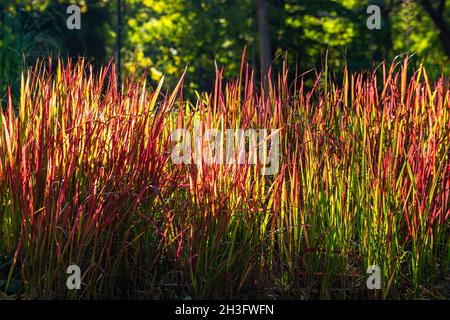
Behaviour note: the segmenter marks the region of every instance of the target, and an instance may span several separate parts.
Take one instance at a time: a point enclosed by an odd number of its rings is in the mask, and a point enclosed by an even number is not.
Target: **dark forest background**
[[[41,57],[51,56],[86,56],[96,67],[105,64],[116,54],[118,29],[122,38],[120,49],[122,76],[147,70],[148,81],[153,84],[164,74],[169,84],[173,83],[187,65],[188,71],[185,83],[190,92],[210,90],[213,83],[215,65],[224,67],[226,77],[238,75],[243,47],[247,47],[246,60],[259,73],[265,73],[270,65],[278,70],[287,51],[290,67],[302,72],[315,68],[321,69],[326,62],[329,69],[339,74],[347,63],[350,70],[368,69],[385,59],[391,61],[400,55],[409,54],[415,64],[424,63],[430,72],[435,75],[450,71],[450,1],[442,0],[193,0],[97,0],[71,1],[49,0],[0,0],[0,96],[4,96],[9,85],[17,93],[21,69]],[[81,6],[81,30],[69,30],[66,26],[67,8],[71,3]],[[369,30],[365,24],[369,15],[366,11],[370,4],[377,4],[381,9],[381,30]],[[122,16],[122,25],[118,20],[119,9]]]

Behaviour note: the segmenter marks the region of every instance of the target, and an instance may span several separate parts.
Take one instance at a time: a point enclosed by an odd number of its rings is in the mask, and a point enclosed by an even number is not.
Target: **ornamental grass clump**
[[[350,74],[346,69],[340,81],[329,82],[327,73],[317,72],[312,86],[301,76],[290,77],[285,63],[279,75],[270,76],[266,89],[255,84],[253,72],[242,60],[240,73],[235,80],[223,80],[221,70],[217,70],[213,92],[198,94],[195,102],[183,98],[183,73],[175,87],[164,92],[162,78],[156,88],[149,88],[144,78],[125,80],[119,93],[112,63],[96,72],[84,61],[39,62],[22,76],[19,101],[14,105],[11,94],[0,115],[0,256],[6,266],[0,269],[0,291],[30,298],[68,298],[79,299],[120,297],[143,298],[384,298],[449,297],[450,245],[450,87],[447,78],[431,80],[422,66],[414,70],[407,59],[390,65],[384,64],[370,72]],[[268,156],[278,158],[279,168],[272,174],[266,174],[264,161],[211,163],[206,156],[185,164],[173,160],[176,143],[171,133],[181,128],[190,132],[233,129],[268,129]],[[81,267],[81,290],[68,290],[66,283],[68,265]],[[368,266],[378,266],[381,271],[381,290],[369,290],[366,285]],[[276,150],[273,138],[274,132],[279,136]],[[237,151],[231,154],[236,159],[241,156]],[[244,138],[244,147],[252,144]]]

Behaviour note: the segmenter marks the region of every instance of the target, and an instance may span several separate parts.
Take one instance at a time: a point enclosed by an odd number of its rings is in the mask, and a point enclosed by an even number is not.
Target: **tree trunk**
[[[117,88],[120,93],[121,89],[121,54],[120,54],[122,43],[121,44],[122,38],[122,9],[121,0],[117,0],[116,11],[117,9],[117,19],[116,40],[116,53],[115,51],[117,67],[116,70],[116,74]]]
[[[443,16],[443,13],[445,9],[445,0],[440,0],[439,7],[435,9],[432,4],[429,0],[421,0],[421,3],[426,12],[427,12],[439,31],[439,36],[442,43],[445,54],[450,58],[450,29],[445,20]]]
[[[263,82],[263,86],[266,92],[268,88],[268,74],[270,66],[272,61],[272,57],[270,39],[269,26],[269,22],[267,10],[267,0],[255,0],[256,2],[257,16],[259,31],[260,54],[261,70],[261,77]]]

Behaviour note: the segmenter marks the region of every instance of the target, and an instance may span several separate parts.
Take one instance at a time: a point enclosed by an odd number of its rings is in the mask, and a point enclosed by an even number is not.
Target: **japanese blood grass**
[[[412,70],[406,58],[402,63],[382,66],[370,73],[344,74],[342,83],[328,83],[324,74],[319,73],[313,86],[307,90],[302,76],[289,83],[286,65],[264,93],[253,81],[253,72],[242,61],[239,79],[224,82],[221,70],[217,70],[214,92],[199,94],[197,101],[183,101],[182,78],[172,92],[162,93],[162,80],[156,89],[147,89],[144,80],[128,81],[118,95],[113,67],[109,66],[96,74],[82,61],[61,63],[53,71],[50,64],[39,63],[23,76],[18,115],[14,114],[11,99],[0,118],[0,248],[2,256],[14,257],[9,278],[19,277],[23,284],[23,295],[30,298],[91,298],[114,297],[155,298],[257,298],[349,298],[448,297],[448,280],[450,253],[450,160],[450,89],[446,79],[429,80],[425,68]],[[174,164],[170,156],[174,143],[170,141],[170,133],[177,128],[193,129],[195,123],[202,123],[202,129],[280,129],[280,172],[272,176],[260,175],[261,165]],[[66,267],[74,262],[82,269],[82,291],[69,291],[66,287]],[[379,265],[382,271],[382,291],[369,291],[366,287],[366,270],[369,265]]]

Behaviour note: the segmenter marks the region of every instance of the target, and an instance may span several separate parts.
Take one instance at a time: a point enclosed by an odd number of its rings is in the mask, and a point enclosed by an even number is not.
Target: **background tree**
[[[423,7],[430,17],[434,23],[438,30],[439,36],[441,40],[444,51],[450,59],[450,29],[448,20],[449,16],[448,11],[446,11],[446,0],[433,1],[438,3],[436,7],[431,0],[421,0],[420,2]]]
[[[247,46],[247,62],[257,71],[255,78],[260,80],[260,73],[265,74],[270,64],[277,70],[286,51],[292,68],[297,66],[300,71],[324,67],[326,51],[329,70],[341,73],[346,63],[351,71],[370,68],[384,59],[390,60],[400,54],[414,54],[413,63],[424,62],[432,72],[450,71],[450,42],[449,38],[450,6],[446,0],[195,0],[122,0],[123,19],[121,55],[124,74],[141,73],[146,69],[149,82],[154,83],[165,73],[168,85],[174,82],[187,65],[188,71],[185,81],[187,91],[192,93],[196,90],[210,90],[213,83],[213,75],[216,67],[225,67],[224,77],[235,76],[239,72],[240,58],[244,47]],[[117,1],[97,0],[41,0],[3,0],[0,5],[0,92],[5,93],[8,83],[17,91],[22,64],[32,63],[36,59],[50,54],[76,57],[85,55],[97,66],[104,64],[115,55],[117,30]],[[82,10],[82,30],[67,30],[65,22],[67,18],[66,9],[69,4],[79,4]],[[368,4],[378,4],[382,9],[382,29],[370,31],[366,26]]]
[[[264,87],[267,92],[268,88],[268,80],[267,78],[269,71],[270,66],[272,62],[272,57],[270,36],[269,29],[269,20],[267,10],[267,0],[255,0],[257,14],[259,34],[260,61],[261,67],[261,74],[263,78]]]

